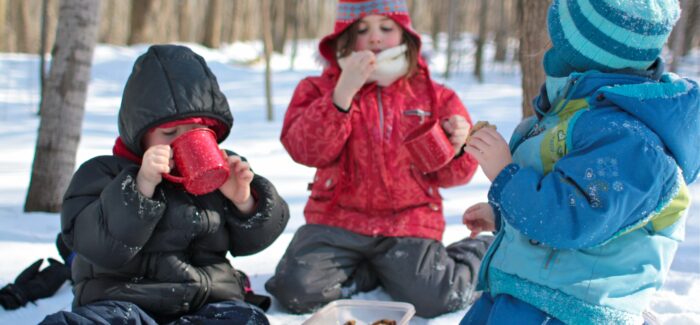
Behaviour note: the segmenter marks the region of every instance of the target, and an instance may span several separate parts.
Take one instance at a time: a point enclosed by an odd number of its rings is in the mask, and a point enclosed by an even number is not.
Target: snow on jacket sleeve
[[[289,211],[287,203],[280,197],[272,183],[263,177],[256,174],[251,183],[251,190],[256,198],[256,204],[255,211],[248,215],[244,215],[231,203],[233,214],[227,214],[227,221],[230,225],[229,229],[230,235],[230,251],[233,256],[238,256],[251,255],[260,251],[272,244],[284,230],[289,219]]]
[[[453,160],[447,165],[436,172],[437,180],[437,186],[445,188],[465,184],[472,178],[477,168],[478,162],[470,154],[464,153]],[[459,115],[464,116],[471,128],[473,123],[463,104],[457,95],[451,90],[442,86],[434,85],[438,94],[438,101],[437,106],[440,111],[438,113],[441,118],[447,118],[453,115]]]
[[[120,267],[130,261],[140,250],[150,237],[156,225],[164,213],[166,205],[160,191],[155,192],[153,200],[140,194],[136,188],[135,183],[138,166],[113,157],[97,157],[86,162],[76,172],[65,194],[61,214],[62,236],[67,246],[96,265],[108,268]],[[121,165],[128,166],[122,169]]]
[[[489,201],[499,208],[503,219],[526,236],[555,248],[581,248],[594,246],[608,240],[619,231],[647,217],[668,199],[676,182],[677,168],[671,158],[667,156],[657,137],[637,121],[601,115],[593,111],[582,115],[574,129],[572,150],[555,163],[551,172],[543,175],[532,168],[521,168],[513,164],[506,167],[495,179],[489,192]]]
[[[348,113],[339,111],[332,102],[332,88],[323,91],[313,82],[313,78],[306,78],[300,82],[295,91],[286,113],[281,135],[281,142],[294,160],[299,163],[313,167],[322,167],[336,160],[342,151],[352,130],[351,123],[352,108]]]

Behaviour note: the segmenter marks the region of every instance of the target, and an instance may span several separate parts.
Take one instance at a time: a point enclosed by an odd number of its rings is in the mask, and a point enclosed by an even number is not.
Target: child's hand
[[[492,208],[488,203],[482,202],[483,203],[478,203],[468,208],[463,215],[463,222],[471,232],[470,234],[470,238],[475,238],[480,233],[486,231],[495,231],[495,214]]]
[[[248,163],[243,161],[239,156],[232,155],[227,157],[230,170],[230,174],[228,179],[219,189],[222,193],[225,196],[237,206],[238,210],[245,214],[252,212],[254,207],[254,200],[251,195],[250,184],[254,175]]]
[[[144,196],[151,198],[156,186],[162,182],[162,173],[169,173],[172,165],[171,156],[171,148],[167,145],[154,145],[147,149],[143,156],[141,166],[137,175],[136,186],[137,184],[137,190]]]
[[[353,52],[350,56],[343,58],[344,62],[344,67],[335,88],[333,95],[333,102],[337,105],[343,108],[350,108],[354,96],[361,88],[375,69],[376,57],[372,51],[367,50],[359,52]]]
[[[463,116],[459,115],[452,115],[447,119],[442,121],[442,126],[445,131],[448,135],[451,143],[455,150],[456,155],[460,153],[462,147],[465,143],[471,128],[467,120]]]
[[[485,127],[475,132],[471,137],[465,151],[477,159],[484,173],[489,180],[493,181],[503,168],[512,162],[512,158],[508,144],[504,138],[493,128]]]

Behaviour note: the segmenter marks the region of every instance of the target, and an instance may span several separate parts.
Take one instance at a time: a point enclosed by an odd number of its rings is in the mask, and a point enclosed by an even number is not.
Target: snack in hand
[[[474,134],[479,130],[485,127],[489,127],[495,129],[493,130],[497,129],[496,125],[491,124],[487,121],[478,121],[471,129],[465,143],[469,143],[470,140],[473,134]]]

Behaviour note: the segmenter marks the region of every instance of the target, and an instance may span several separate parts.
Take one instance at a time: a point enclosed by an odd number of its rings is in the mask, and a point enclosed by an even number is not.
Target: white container
[[[319,310],[303,323],[303,325],[343,325],[350,320],[354,320],[356,325],[370,325],[376,321],[384,319],[396,321],[396,325],[408,325],[410,320],[416,312],[413,304],[402,302],[359,300],[337,300],[328,304]]]

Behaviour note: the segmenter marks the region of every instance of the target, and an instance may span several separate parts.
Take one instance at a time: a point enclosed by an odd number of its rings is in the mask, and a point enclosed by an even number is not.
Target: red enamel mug
[[[438,119],[423,124],[418,127],[409,134],[404,141],[404,143],[412,158],[414,165],[420,170],[425,173],[436,171],[449,163],[453,158],[455,154],[455,150],[441,126]]]
[[[225,154],[219,149],[215,134],[211,129],[203,128],[197,128],[188,131],[176,138],[171,144],[175,165],[175,169],[170,172],[175,172],[179,174],[178,176],[170,174],[163,174],[163,177],[168,181],[182,184],[187,192],[196,195],[200,195],[209,193],[217,189],[226,182],[230,174],[230,170],[228,164]]]

